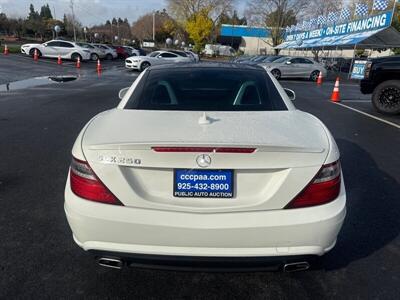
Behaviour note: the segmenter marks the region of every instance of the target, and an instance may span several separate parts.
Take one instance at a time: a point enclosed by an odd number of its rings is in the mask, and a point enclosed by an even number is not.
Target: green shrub
[[[20,46],[14,45],[8,45],[9,54],[10,53],[20,53]],[[0,47],[1,54],[4,53],[4,46],[3,43]]]

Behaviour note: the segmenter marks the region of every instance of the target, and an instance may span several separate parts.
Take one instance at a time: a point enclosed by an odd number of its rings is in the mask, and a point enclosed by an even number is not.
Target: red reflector
[[[213,152],[214,150],[214,148],[210,147],[152,147],[152,150],[156,152]]]
[[[152,150],[156,152],[197,152],[201,153],[203,152],[210,153],[214,152],[219,153],[251,153],[255,152],[256,148],[246,148],[218,147],[152,147]]]
[[[87,162],[79,160],[73,158],[72,160],[70,172],[70,182],[71,190],[79,197],[83,198],[87,200],[109,204],[118,205],[123,205],[108,189],[97,177],[92,170]]]
[[[341,179],[340,163],[337,161],[335,163],[323,166],[317,175],[306,188],[291,201],[285,208],[301,208],[308,207],[325,204],[330,202],[336,199],[340,193]]]

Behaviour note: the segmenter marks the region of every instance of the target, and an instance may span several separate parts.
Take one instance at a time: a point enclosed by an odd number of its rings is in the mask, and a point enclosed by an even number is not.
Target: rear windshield
[[[222,68],[183,68],[173,69],[162,69],[148,70],[140,82],[126,105],[125,109],[166,110],[211,111],[259,111],[288,110],[276,88],[264,70],[248,69]]]

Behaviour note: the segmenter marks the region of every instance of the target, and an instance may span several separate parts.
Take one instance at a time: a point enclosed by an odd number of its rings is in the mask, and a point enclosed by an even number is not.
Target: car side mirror
[[[45,47],[49,46],[45,43],[45,44],[42,45]]]
[[[120,100],[121,98],[121,101],[126,94],[129,89],[129,87],[125,87],[127,88],[124,88],[120,90],[118,95],[119,97]]]
[[[286,64],[289,65],[291,64],[291,61],[287,61]]]
[[[286,88],[284,88],[285,91],[290,100],[293,101],[296,99],[296,95],[294,91],[290,89]]]

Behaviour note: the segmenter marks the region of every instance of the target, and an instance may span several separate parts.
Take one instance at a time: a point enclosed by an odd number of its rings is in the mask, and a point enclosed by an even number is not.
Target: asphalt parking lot
[[[326,82],[321,88],[308,81],[282,81],[283,86],[293,89],[298,94],[294,104],[300,109],[312,113],[322,120],[332,132],[339,146],[348,200],[348,215],[335,248],[310,271],[294,273],[270,272],[244,273],[194,273],[135,269],[112,270],[101,268],[73,242],[63,209],[63,194],[72,145],[79,131],[88,120],[99,112],[116,106],[119,101],[117,94],[120,89],[131,84],[138,74],[124,70],[122,61],[104,62],[104,72],[98,77],[94,63],[84,63],[78,71],[71,62],[58,66],[54,60],[41,60],[35,64],[30,58],[19,55],[0,56],[0,204],[0,236],[2,240],[0,248],[0,299],[90,298],[103,299],[120,298],[161,299],[294,299],[400,299],[400,116],[383,116],[373,111],[369,101],[370,96],[360,95],[357,84],[348,82],[341,84],[342,101],[340,105],[328,101],[334,82]],[[78,80],[62,83],[46,81],[35,86],[1,89],[9,82],[50,75],[76,75]]]

